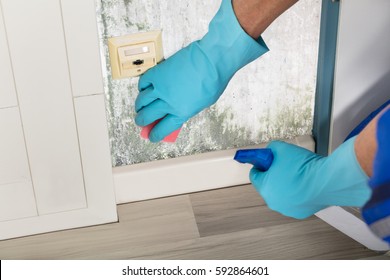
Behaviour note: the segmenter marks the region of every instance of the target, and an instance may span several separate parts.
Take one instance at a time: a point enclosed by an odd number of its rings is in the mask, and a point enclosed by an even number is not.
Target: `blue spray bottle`
[[[266,148],[262,149],[254,149],[238,150],[233,159],[241,163],[250,163],[256,168],[261,171],[267,171],[270,167],[272,164],[274,157],[271,149]]]

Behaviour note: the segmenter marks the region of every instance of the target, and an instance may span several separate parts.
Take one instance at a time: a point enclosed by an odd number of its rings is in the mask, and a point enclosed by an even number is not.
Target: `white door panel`
[[[1,87],[0,92],[0,108],[11,107],[17,105],[17,101],[15,91],[14,79],[13,78],[10,58],[6,33],[4,25],[2,8],[0,4],[0,65],[0,83]]]
[[[2,15],[0,28],[1,58],[6,57],[10,63],[0,65],[1,82],[7,83],[7,92],[15,97],[15,103],[5,102],[3,91],[0,100],[0,108],[5,104],[15,107],[0,109],[0,211],[0,239],[5,239],[57,230],[87,226],[117,221],[116,209],[104,99],[94,1],[90,0],[66,0],[62,1],[42,0],[0,0]]]
[[[97,32],[95,4],[95,0],[62,0],[61,2],[64,21],[64,29],[66,37],[66,42],[73,92],[73,96],[83,96],[93,94],[100,94],[104,92],[102,78],[99,45],[98,37],[96,36]]]
[[[28,162],[20,117],[18,108],[0,109],[0,133],[1,137],[0,154],[0,221],[33,216],[37,215],[36,207]]]
[[[19,0],[2,0],[3,8],[15,78],[16,82],[23,124],[32,172],[32,177],[37,197],[39,214],[45,214],[85,208],[86,202],[75,118],[66,52],[60,4],[58,1],[42,0],[31,1]]]
[[[33,188],[31,181],[26,180],[22,180],[3,185],[0,185],[0,222],[4,221],[13,220],[29,217],[34,217],[38,215],[35,202]]]
[[[0,109],[0,133],[1,137],[0,154],[0,185],[7,184],[18,181],[31,181],[24,139],[20,117],[18,108],[14,108]]]
[[[113,180],[111,160],[111,156],[109,148],[109,141],[107,135],[107,125],[104,101],[104,94],[75,98],[75,104],[79,137],[87,198],[88,198],[88,209],[96,211],[99,215],[98,219],[108,220],[112,220],[116,219],[115,197],[113,184]]]
[[[75,211],[67,211],[34,217],[27,217],[23,219],[17,219],[0,222],[0,240],[5,239],[64,229],[89,226],[99,224],[117,221],[116,205],[115,200],[108,142],[104,102],[104,95],[91,95],[91,96],[76,98],[75,103],[81,150],[81,154],[86,188],[85,189],[89,207]],[[9,211],[9,209],[2,209],[0,205],[0,211]]]

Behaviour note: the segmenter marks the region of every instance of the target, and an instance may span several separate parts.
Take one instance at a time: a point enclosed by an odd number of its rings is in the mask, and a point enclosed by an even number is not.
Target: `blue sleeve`
[[[347,137],[345,141],[357,135],[367,126],[369,122],[377,116],[383,109],[389,105],[390,105],[390,100],[389,100],[373,112],[356,127]]]
[[[390,243],[390,108],[379,119],[377,125],[377,151],[374,159],[373,168],[373,174],[368,183],[372,190],[372,194],[370,199],[362,209],[362,216],[372,231],[380,238]]]

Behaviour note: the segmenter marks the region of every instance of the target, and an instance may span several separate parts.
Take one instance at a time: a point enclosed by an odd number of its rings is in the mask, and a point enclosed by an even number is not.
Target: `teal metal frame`
[[[340,2],[333,0],[323,0],[322,5],[320,31],[319,50],[317,76],[314,113],[313,134],[316,144],[316,152],[322,155],[327,155],[329,151],[330,131],[330,127],[332,108],[334,78],[338,29]]]

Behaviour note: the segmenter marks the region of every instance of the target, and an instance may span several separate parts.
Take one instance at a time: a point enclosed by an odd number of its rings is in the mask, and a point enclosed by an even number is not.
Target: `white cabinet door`
[[[117,219],[105,115],[102,76],[101,77],[94,0],[0,0],[0,56],[6,63],[0,65],[0,81],[6,85],[1,89],[0,102],[0,129],[2,136],[0,140],[0,239],[3,239],[49,231],[116,221]]]
[[[21,121],[18,107],[12,107],[14,108],[0,109],[0,161],[0,222],[20,218],[37,216],[37,212],[34,195],[26,151]]]
[[[6,36],[6,31],[5,29],[3,16],[1,10],[1,5],[0,8],[0,66],[0,86],[1,84],[0,93],[0,109],[15,106],[17,106],[17,103],[15,90],[15,86],[12,73],[11,63],[8,50],[8,44]]]

